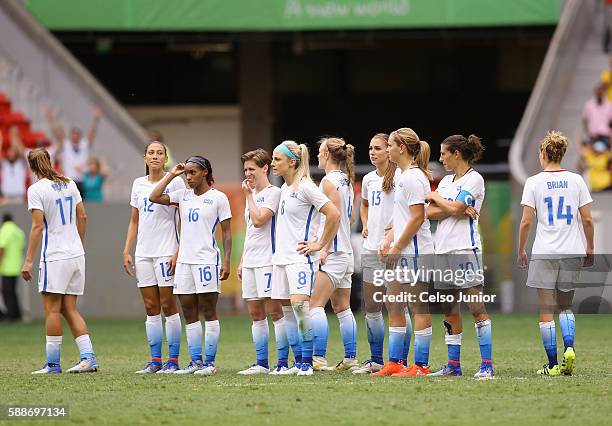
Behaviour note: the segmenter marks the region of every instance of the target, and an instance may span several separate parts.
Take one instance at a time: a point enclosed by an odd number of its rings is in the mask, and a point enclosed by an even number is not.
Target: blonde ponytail
[[[427,176],[429,180],[433,180],[432,173],[429,171],[428,166],[430,155],[430,148],[428,143],[424,141],[421,141],[415,131],[409,128],[401,128],[391,133],[390,139],[394,138],[399,144],[403,144],[406,148],[407,152],[414,160],[421,171]]]
[[[344,139],[337,137],[325,137],[319,140],[319,145],[324,145],[329,153],[332,160],[340,165],[340,167],[345,169],[349,180],[351,184],[354,182],[355,176],[354,158],[355,152],[354,146],[346,143]]]
[[[430,152],[431,152],[429,144],[426,141],[420,140],[420,149],[418,154],[416,155],[415,160],[417,164],[420,169],[427,177],[431,181],[433,180],[433,176],[431,172],[428,168],[430,157]]]

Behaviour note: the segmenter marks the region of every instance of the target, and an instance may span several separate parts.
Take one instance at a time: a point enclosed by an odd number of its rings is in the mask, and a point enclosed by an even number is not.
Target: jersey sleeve
[[[475,204],[475,200],[483,197],[485,188],[484,185],[484,180],[481,175],[473,172],[471,172],[472,176],[464,183],[455,200],[460,202],[468,206]]]
[[[231,218],[232,216],[229,200],[225,194],[221,192],[220,193],[218,208],[218,211],[217,211],[220,223],[221,222]]]
[[[579,193],[579,208],[583,206],[593,202],[593,200],[586,184],[582,177],[578,177]]]
[[[32,187],[28,190],[28,210],[32,210],[36,209],[39,210],[44,211],[44,207],[42,197],[39,190],[38,186]]]
[[[311,203],[318,211],[328,202],[330,202],[329,198],[317,187],[311,182],[301,184],[301,189],[307,201]]]
[[[536,210],[536,204],[532,178],[528,178],[525,184],[521,201],[521,205],[530,207]]]
[[[369,200],[368,187],[369,182],[370,178],[369,179],[370,175],[368,174],[363,178],[362,183],[361,198],[364,200],[368,201]]]
[[[138,209],[138,196],[136,188],[137,181],[135,180],[133,183],[131,192],[130,201],[130,206]]]
[[[179,176],[176,176],[170,183],[168,187],[169,188],[169,192],[172,192],[180,189],[184,189],[187,187],[186,186],[183,179]]]
[[[76,205],[81,202],[82,202],[82,197],[75,182],[74,181],[70,181],[70,192],[73,194],[74,198],[74,204]]]
[[[174,191],[168,193],[168,194],[170,201],[170,205],[178,206],[185,192],[185,191],[184,187],[183,189],[178,189]]]
[[[404,186],[403,191],[408,206],[420,204],[426,204],[426,195],[424,187],[418,179],[412,178],[408,178],[403,181]]]
[[[281,190],[275,187],[269,191],[269,195],[265,197],[265,202],[260,206],[271,210],[275,215],[277,212],[281,195]]]

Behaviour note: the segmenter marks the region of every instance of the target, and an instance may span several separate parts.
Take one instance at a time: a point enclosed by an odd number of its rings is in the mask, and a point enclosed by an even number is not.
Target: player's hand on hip
[[[320,253],[320,264],[323,265],[325,264],[326,260],[327,256],[328,258],[329,252],[326,250],[321,250]]]
[[[298,243],[297,252],[302,255],[309,255],[313,253],[321,250],[321,247],[319,243],[315,241],[310,242],[308,241],[302,241]]]
[[[519,268],[523,269],[527,268],[528,264],[528,258],[526,252],[522,251],[524,252],[519,253],[517,260],[517,264]]]
[[[133,260],[130,254],[124,254],[123,259],[123,264],[124,268],[128,275],[135,277]]]

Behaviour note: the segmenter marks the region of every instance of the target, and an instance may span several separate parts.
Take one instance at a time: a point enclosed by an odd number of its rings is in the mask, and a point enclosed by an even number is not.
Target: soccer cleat
[[[171,360],[167,360],[163,365],[161,369],[156,372],[156,374],[172,374],[179,370],[179,367],[176,361]]]
[[[192,360],[184,369],[180,369],[175,371],[174,374],[178,374],[182,375],[189,374],[193,374],[197,371],[202,370],[200,369],[204,368],[203,363],[201,360],[195,361]]]
[[[392,377],[409,377],[426,376],[430,373],[429,366],[424,366],[422,367],[414,364],[409,367],[405,368],[403,371],[393,374],[392,373]]]
[[[194,372],[194,375],[200,375],[211,376],[216,374],[217,370],[213,363],[211,362],[207,362],[205,363],[204,363],[202,368]]]
[[[48,363],[44,365],[42,369],[34,371],[30,374],[36,375],[47,374],[58,374],[62,373],[61,367],[58,365],[54,366],[50,366]]]
[[[289,370],[288,366],[287,366],[283,364],[278,364],[274,369],[269,372],[270,375],[283,375],[285,371],[287,371]]]
[[[95,357],[89,357],[83,359],[77,364],[73,367],[67,370],[68,373],[77,373],[92,372],[96,372],[99,367],[97,361]]]
[[[486,362],[482,362],[479,371],[474,375],[474,379],[480,380],[484,380],[493,379],[494,377],[494,370],[492,364],[493,363]]]
[[[450,376],[462,376],[462,371],[460,365],[455,365],[445,364],[440,370],[429,374],[427,375],[433,377]]]
[[[371,360],[366,360],[362,365],[362,366],[355,369],[351,370],[353,374],[369,374],[374,373],[380,371],[383,367],[383,365],[375,362]]]
[[[286,370],[278,372],[277,374],[280,375],[296,375],[301,369],[301,363],[294,363],[294,364],[291,368],[287,368]]]
[[[257,364],[253,364],[253,365],[246,369],[238,372],[237,374],[242,375],[253,375],[264,374],[268,374],[271,372],[268,368],[261,366]]]
[[[313,375],[313,368],[310,364],[306,363],[302,363],[301,366],[300,370],[297,374],[297,376],[309,376]]]
[[[562,362],[560,368],[560,372],[564,375],[571,375],[574,369],[575,356],[575,352],[572,347],[568,347],[564,353]]]
[[[141,370],[136,371],[135,373],[140,375],[145,374],[149,374],[156,373],[162,369],[163,368],[161,364],[160,363],[155,361],[151,361]]]
[[[314,371],[332,371],[336,368],[332,367],[328,367],[327,361],[325,357],[319,356],[313,356],[313,364],[312,366]]]
[[[394,374],[402,372],[405,368],[402,364],[391,361],[387,363],[378,371],[370,374],[370,376],[390,376]]]
[[[542,369],[538,370],[537,369],[537,374],[547,376],[559,376],[561,373],[559,366],[560,365],[556,365],[550,368],[548,364],[545,364]]]
[[[358,360],[355,358],[348,358],[344,357],[342,361],[337,364],[335,368],[336,371],[351,371],[360,368]]]

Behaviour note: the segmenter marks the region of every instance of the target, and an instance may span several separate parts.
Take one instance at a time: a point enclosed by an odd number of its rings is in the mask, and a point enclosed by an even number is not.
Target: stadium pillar
[[[273,148],[274,128],[273,103],[273,95],[274,91],[273,82],[272,52],[271,43],[267,34],[258,34],[248,33],[241,36],[239,47],[239,96],[241,111],[241,139],[243,152],[261,147],[269,151]]]

